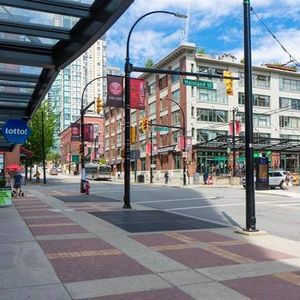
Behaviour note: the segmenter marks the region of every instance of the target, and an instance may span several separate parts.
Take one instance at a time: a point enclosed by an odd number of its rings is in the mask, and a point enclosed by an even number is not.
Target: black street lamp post
[[[106,78],[106,76],[101,76],[93,79],[87,83],[83,90],[81,98],[80,122],[80,126],[81,150],[81,172],[80,191],[82,193],[84,193],[85,170],[85,166],[84,149],[84,115],[88,108],[94,104],[96,102],[94,101],[93,101],[85,107],[84,108],[83,100],[84,94],[88,86],[93,82],[100,79]]]
[[[153,158],[153,140],[152,125],[152,121],[150,121],[150,148],[150,183],[153,183],[153,170],[152,166]]]
[[[124,70],[125,72],[125,165],[124,174],[125,172],[124,181],[124,203],[123,208],[131,209],[130,196],[130,77],[133,70],[133,66],[130,62],[129,49],[130,38],[133,31],[135,27],[141,20],[147,16],[158,13],[167,14],[182,18],[182,17],[186,17],[180,14],[172,12],[160,10],[152,11],[147,13],[143,15],[139,18],[137,20],[132,26],[130,30],[127,38],[126,49],[126,54]]]
[[[235,140],[236,130],[235,132],[236,119],[235,121],[236,114],[238,111],[239,110],[238,107],[234,107],[233,110],[232,128],[232,139],[233,157],[233,169],[232,176],[235,177],[236,175],[236,148]]]
[[[246,174],[246,227],[245,231],[254,232],[252,231],[257,231],[256,227],[255,206],[254,178],[254,174],[253,172],[254,168],[253,151],[253,112],[252,77],[251,47],[251,39],[250,16],[250,0],[243,0],[244,10],[244,57],[245,91],[245,142]]]

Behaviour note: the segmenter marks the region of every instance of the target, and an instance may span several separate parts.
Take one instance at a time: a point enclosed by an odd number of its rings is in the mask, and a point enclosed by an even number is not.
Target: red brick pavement
[[[263,276],[256,277],[231,280],[221,282],[228,287],[235,290],[251,299],[256,300],[267,300],[265,299],[280,300],[284,299],[293,300],[300,300],[300,285],[296,285],[271,275]]]
[[[176,288],[166,288],[168,289],[163,289],[148,291],[131,293],[118,295],[100,297],[85,299],[80,299],[83,300],[189,300],[194,299],[180,290]]]

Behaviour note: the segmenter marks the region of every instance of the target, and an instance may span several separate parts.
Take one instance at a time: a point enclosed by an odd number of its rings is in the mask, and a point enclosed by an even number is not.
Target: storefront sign
[[[15,144],[24,144],[29,136],[31,135],[31,131],[26,122],[22,120],[16,119],[8,119],[2,129],[2,131],[3,135],[8,143]]]
[[[71,141],[80,141],[80,124],[78,123],[71,123]]]
[[[172,145],[170,146],[159,148],[158,147],[157,153],[160,154],[166,154],[170,152],[176,152],[176,145]]]
[[[112,107],[116,107],[118,108],[123,107],[123,76],[107,75],[107,100],[106,105]]]
[[[131,78],[130,81],[130,108],[140,110],[144,110],[145,108],[145,80],[143,79]]]
[[[79,155],[72,155],[72,162],[77,163],[79,163]]]

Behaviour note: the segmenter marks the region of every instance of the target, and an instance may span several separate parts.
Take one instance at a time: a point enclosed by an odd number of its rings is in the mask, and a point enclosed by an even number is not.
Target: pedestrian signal
[[[224,82],[226,87],[226,92],[228,96],[233,96],[233,80],[229,78],[224,78]],[[224,70],[223,72],[223,76],[226,77],[232,77],[232,72]]]
[[[149,126],[149,122],[148,118],[145,117],[141,119],[140,124],[140,130],[144,133],[148,132]]]
[[[81,143],[79,146],[79,153],[82,154],[84,153],[84,147]]]
[[[100,114],[103,110],[103,102],[100,97],[97,97],[96,102],[96,110],[97,114]]]
[[[137,140],[136,129],[136,127],[135,126],[131,126],[130,133],[130,140],[131,144],[135,144]]]

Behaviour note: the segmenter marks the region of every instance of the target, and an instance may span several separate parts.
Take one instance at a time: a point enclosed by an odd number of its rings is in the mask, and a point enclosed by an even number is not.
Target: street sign
[[[26,122],[22,120],[18,119],[8,119],[2,129],[3,136],[4,136],[7,142],[13,144],[24,144],[29,136],[31,135],[31,131]]]
[[[195,80],[187,79],[183,79],[183,84],[189,86],[191,86],[204,89],[216,89],[216,84],[214,82],[206,81]]]
[[[169,128],[167,127],[153,127],[153,130],[156,132],[162,132],[169,131]]]
[[[79,155],[72,155],[72,162],[77,163],[79,163]]]

